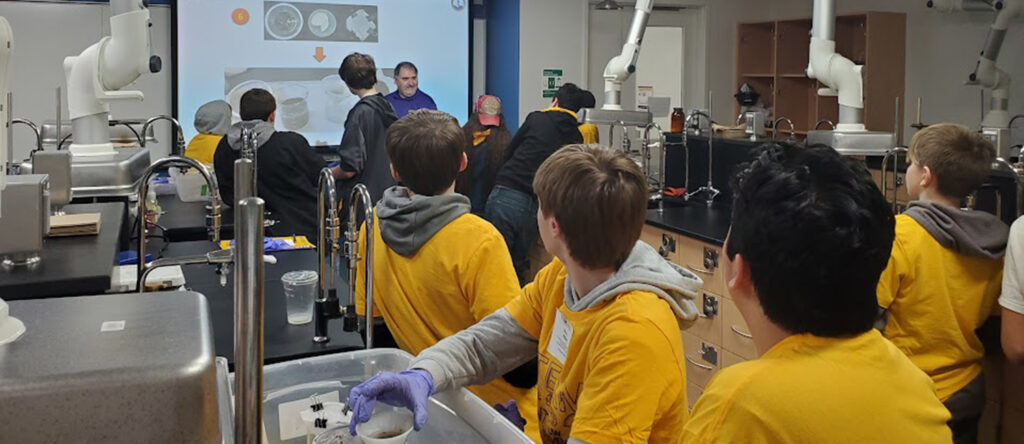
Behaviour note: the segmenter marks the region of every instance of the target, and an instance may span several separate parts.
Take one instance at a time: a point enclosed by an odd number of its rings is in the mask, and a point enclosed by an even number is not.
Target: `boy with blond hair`
[[[376,400],[412,409],[417,429],[427,421],[427,398],[437,391],[486,382],[532,358],[539,357],[538,392],[538,416],[527,419],[539,422],[544,443],[603,443],[678,442],[688,416],[683,352],[679,330],[698,316],[694,302],[702,283],[698,277],[664,260],[649,245],[638,241],[645,220],[647,183],[638,166],[622,153],[596,146],[570,145],[552,154],[539,169],[532,184],[540,203],[536,217],[542,242],[555,259],[513,300],[475,325],[421,352],[405,372],[380,374],[352,389],[349,401],[354,413],[351,429],[370,418]]]
[[[1003,260],[1009,227],[988,212],[961,210],[961,202],[987,179],[995,154],[992,144],[975,132],[956,124],[931,125],[915,134],[909,147],[906,183],[911,202],[904,213],[896,217],[895,240],[888,265],[879,280],[877,289],[878,303],[883,311],[879,320],[880,331],[933,379],[939,397],[953,415],[949,423],[956,442],[974,442],[977,438],[978,422],[984,403],[985,390],[981,362],[985,350],[975,332],[993,312],[1000,289]]]
[[[386,189],[376,207],[373,286],[375,315],[382,316],[398,347],[415,354],[472,325],[511,301],[519,292],[518,281],[502,237],[493,226],[471,212],[468,198],[454,192],[455,178],[466,166],[463,131],[453,116],[433,110],[414,110],[388,128],[385,141],[394,179],[402,184]],[[536,415],[535,375],[529,373],[536,368],[527,366],[488,383],[467,387],[491,405],[503,405],[514,399],[523,415]],[[357,312],[365,313],[363,270],[366,262],[358,262]],[[528,421],[526,431],[534,437],[539,437],[536,421]],[[364,235],[361,231],[359,239],[360,257],[363,257]]]

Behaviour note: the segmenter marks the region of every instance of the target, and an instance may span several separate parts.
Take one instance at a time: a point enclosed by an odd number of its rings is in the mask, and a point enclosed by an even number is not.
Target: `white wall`
[[[837,14],[870,11],[890,11],[907,13],[907,23],[905,96],[908,102],[905,107],[905,144],[915,131],[908,126],[916,121],[916,99],[922,97],[922,120],[926,123],[955,122],[979,129],[982,114],[979,87],[963,85],[974,68],[995,14],[990,12],[963,12],[942,14],[927,8],[925,0],[838,0]],[[1024,20],[1018,19],[1011,24],[997,65],[1014,77],[1010,95],[1010,115],[1024,114]],[[807,0],[772,0],[767,20],[811,16],[812,2]],[[1015,121],[1015,126],[1022,129],[1015,132],[1016,143],[1024,142],[1024,126]],[[988,93],[984,104],[987,111]]]
[[[63,59],[67,56],[76,55],[109,33],[109,6],[105,4],[78,4],[35,2],[8,2],[0,2],[0,14],[10,22],[14,36],[14,50],[9,70],[11,90],[14,96],[14,117],[26,118],[40,124],[55,119],[56,107],[55,87],[64,85]],[[154,53],[163,59],[162,73],[144,75],[131,88],[144,91],[145,102],[116,104],[112,106],[111,118],[146,118],[154,115],[171,113],[171,12],[168,6],[151,6],[151,17],[153,26],[151,35]],[[15,159],[25,159],[35,144],[35,138],[28,129],[20,125],[14,128]],[[170,131],[166,124],[158,124],[156,135],[160,143],[151,145],[153,159],[168,154]],[[69,122],[66,99],[62,116],[65,122]]]
[[[520,0],[520,79],[519,118],[520,124],[530,112],[548,107],[552,99],[542,97],[542,71],[546,68],[561,68],[563,72],[563,81],[575,83],[586,89],[587,23],[587,0]]]
[[[689,22],[681,23],[687,30],[687,54],[695,54],[697,58],[706,60],[702,67],[686,74],[684,82],[683,99],[686,107],[707,107],[707,88],[714,92],[713,114],[716,121],[729,122],[733,121],[735,74],[736,22],[763,20],[769,11],[768,0],[657,0],[656,6],[679,6],[694,10],[694,14],[680,15]],[[617,35],[622,31],[615,31],[615,35],[605,39],[599,39],[598,47],[589,48],[589,54],[617,54],[621,49],[623,35]],[[589,76],[592,89],[600,100],[603,89],[603,84],[594,84],[595,80],[601,78],[600,72],[594,72],[597,66],[603,67],[605,62],[596,63],[592,61]],[[615,23],[594,22],[591,26],[610,27]],[[698,38],[691,38],[689,29],[699,28]],[[624,92],[624,102],[634,100]],[[628,5],[635,2],[620,0],[620,4]],[[690,59],[683,62],[695,66]],[[660,12],[655,10],[652,15],[656,15]]]

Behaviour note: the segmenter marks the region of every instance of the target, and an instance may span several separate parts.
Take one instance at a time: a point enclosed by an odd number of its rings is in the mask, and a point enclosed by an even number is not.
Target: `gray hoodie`
[[[411,362],[409,367],[427,370],[433,378],[436,392],[463,386],[484,384],[537,356],[538,352],[538,341],[522,328],[506,309],[502,308],[471,327],[445,339],[423,351]],[[595,307],[625,292],[637,290],[651,292],[670,304],[682,329],[689,325],[699,316],[695,301],[704,282],[692,273],[666,261],[644,242],[637,242],[629,257],[613,276],[581,298],[576,298],[570,282],[566,280],[564,294],[566,306],[570,311],[580,311]]]
[[[250,120],[233,124],[228,131],[226,137],[230,148],[235,151],[240,151],[242,147],[241,136],[241,132],[243,127],[254,129],[257,135],[257,148],[266,144],[274,133],[275,129],[273,124],[262,120]]]
[[[904,213],[920,224],[940,245],[962,255],[995,259],[1003,258],[1009,234],[1009,227],[994,215],[983,211],[968,211],[930,202],[915,201],[910,203],[908,208]]]
[[[470,202],[467,197],[457,194],[434,196],[413,195],[408,188],[401,186],[393,186],[385,190],[376,208],[382,239],[388,247],[400,255],[407,257],[414,255],[428,240],[449,223],[470,211]]]

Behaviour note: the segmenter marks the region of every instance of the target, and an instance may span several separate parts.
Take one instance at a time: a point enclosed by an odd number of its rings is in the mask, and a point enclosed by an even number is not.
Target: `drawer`
[[[692,411],[697,401],[703,393],[703,389],[702,389],[694,384],[687,382],[686,387],[686,394],[687,398],[688,408]]]
[[[727,368],[733,365],[743,362],[747,361],[747,360],[727,350],[722,350],[721,355],[721,368]]]
[[[680,236],[676,234],[654,227],[650,225],[645,225],[642,231],[640,240],[650,245],[665,258],[672,262],[678,262],[677,250],[678,251],[677,243]]]
[[[732,300],[726,299],[722,299],[722,307],[723,339],[722,344],[725,349],[745,359],[756,359],[758,355],[748,327],[742,317],[740,312]]]
[[[704,388],[719,368],[721,347],[700,339],[698,337],[686,332],[682,332],[683,346],[684,355],[686,362],[686,377],[687,383],[692,383],[702,389]]]
[[[691,271],[704,281],[704,289],[715,294],[721,295],[725,293],[725,285],[721,265],[721,248],[682,236],[677,243],[678,264]]]
[[[722,301],[721,297],[708,292],[702,292],[699,300],[695,301],[700,315],[695,322],[685,331],[713,344],[722,344],[722,318],[721,313]]]

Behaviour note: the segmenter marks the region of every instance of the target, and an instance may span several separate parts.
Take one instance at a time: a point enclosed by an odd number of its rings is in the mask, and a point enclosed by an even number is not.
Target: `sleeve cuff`
[[[437,393],[448,390],[452,387],[451,378],[442,365],[431,359],[415,359],[409,364],[409,369],[420,369],[429,373],[434,383],[434,392]]]
[[[1019,291],[1008,294],[1005,290],[1003,294],[999,299],[999,304],[1006,309],[1020,314],[1024,314],[1024,299],[1021,298],[1022,292]],[[1010,295],[1017,295],[1015,297]]]

